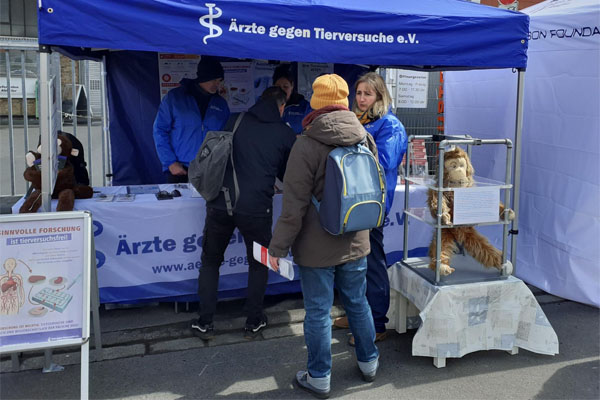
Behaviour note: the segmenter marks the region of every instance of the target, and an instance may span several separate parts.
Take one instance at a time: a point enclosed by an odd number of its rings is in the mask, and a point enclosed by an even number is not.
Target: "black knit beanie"
[[[215,79],[224,78],[224,71],[220,63],[216,58],[209,56],[202,56],[197,68],[197,82],[201,83],[210,81]]]

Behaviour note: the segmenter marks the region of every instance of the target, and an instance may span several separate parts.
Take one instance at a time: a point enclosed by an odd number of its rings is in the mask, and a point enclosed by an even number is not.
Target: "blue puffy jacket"
[[[230,112],[226,101],[220,95],[213,95],[210,100],[203,120],[196,101],[193,95],[189,93],[188,85],[196,84],[194,80],[183,79],[180,86],[170,91],[164,98],[160,105],[154,122],[153,133],[156,149],[164,171],[168,170],[169,165],[177,161],[186,166],[194,159],[208,131],[215,130],[221,130],[229,118]]]
[[[365,124],[364,127],[373,137],[377,146],[379,163],[385,171],[387,190],[386,215],[390,210],[392,205],[397,182],[398,168],[402,160],[407,148],[407,135],[404,127],[395,115],[390,110],[386,115],[372,122]]]
[[[302,125],[302,121],[306,115],[308,115],[312,110],[308,101],[301,95],[294,93],[291,97],[286,106],[284,112],[282,119],[289,125],[296,134],[300,134],[303,130]]]

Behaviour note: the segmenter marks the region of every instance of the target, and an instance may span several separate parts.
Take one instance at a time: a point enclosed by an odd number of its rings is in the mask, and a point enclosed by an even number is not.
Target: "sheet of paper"
[[[495,222],[499,221],[499,204],[500,190],[496,187],[473,187],[469,188],[458,188],[454,189],[454,217],[453,222],[455,225],[464,224],[472,224],[488,222]]]
[[[274,269],[269,265],[268,254],[268,249],[265,247],[253,241],[253,255],[255,259],[272,270]],[[293,265],[291,261],[280,257],[279,262],[279,271],[274,271],[281,275],[289,280],[294,280],[294,272]]]

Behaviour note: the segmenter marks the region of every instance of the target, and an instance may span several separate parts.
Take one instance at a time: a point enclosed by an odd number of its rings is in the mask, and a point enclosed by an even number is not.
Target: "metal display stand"
[[[409,224],[404,223],[404,246],[402,264],[412,269],[428,281],[436,285],[445,285],[504,279],[512,273],[512,264],[507,259],[507,246],[510,221],[507,217],[509,211],[511,182],[512,142],[508,139],[492,139],[484,140],[480,139],[435,135],[411,135],[408,139],[407,160],[404,173],[405,181],[405,206],[404,210],[405,218],[414,218],[435,228],[436,242],[436,251],[435,255],[436,265],[435,271],[423,267],[429,265],[429,258],[408,258],[408,246]],[[444,193],[456,189],[443,186],[444,166],[444,155],[451,147],[458,145],[468,145],[467,154],[471,155],[471,146],[490,145],[503,145],[507,147],[505,181],[501,182],[481,177],[474,177],[475,181],[473,188],[480,187],[496,188],[504,191],[504,202],[506,206],[503,219],[492,222],[469,224],[445,225],[442,221],[442,200]],[[494,269],[485,269],[469,257],[453,257],[451,266],[456,266],[455,270],[451,275],[441,276],[440,271],[441,245],[442,229],[469,226],[498,225],[503,225],[502,246],[502,269],[501,273]],[[428,161],[429,167],[427,171],[437,168],[437,182],[430,174],[416,176],[410,173],[418,169],[412,166],[411,158],[413,143],[416,139],[425,140],[431,152],[431,145],[438,145],[434,148],[439,152],[436,157]],[[411,208],[409,203],[410,189],[410,184],[422,185],[437,193],[437,204],[436,219],[432,218],[431,214],[427,206],[423,207]]]
[[[26,351],[44,350],[45,358],[44,372],[60,371],[64,368],[51,363],[52,349],[76,346],[81,346],[81,399],[87,399],[89,392],[89,344],[91,303],[94,311],[94,326],[97,350],[101,350],[100,330],[98,312],[99,301],[95,265],[91,213],[83,211],[25,214],[0,216],[0,231],[3,237],[3,251],[8,255],[20,254],[27,255],[34,249],[40,255],[30,254],[31,258],[37,262],[37,270],[42,271],[44,275],[33,275],[29,266],[19,259],[7,258],[14,265],[5,266],[7,278],[3,279],[10,287],[5,292],[13,294],[3,298],[3,322],[0,326],[0,353],[11,353],[13,369],[20,367],[18,353]],[[27,311],[20,309],[25,305],[17,300],[27,284],[30,288],[27,297],[36,307]],[[27,281],[14,272],[16,262],[23,263],[29,269],[30,277]],[[57,277],[50,278],[49,271],[62,273]],[[32,328],[23,329],[21,324],[24,320]],[[61,265],[62,269],[57,269],[56,265]],[[36,281],[42,284],[36,287]],[[49,330],[46,326],[54,326]]]
[[[507,259],[508,227],[511,222],[508,217],[511,182],[512,143],[509,139],[487,140],[456,137],[423,135],[410,136],[405,167],[405,217],[409,217],[430,225],[435,229],[435,271],[429,268],[430,257],[407,257],[409,224],[404,223],[404,248],[402,260],[390,268],[390,281],[394,302],[394,314],[390,319],[394,324],[398,333],[406,332],[408,318],[414,326],[418,315],[422,318],[413,328],[420,327],[412,343],[412,355],[432,357],[434,366],[438,368],[446,367],[446,358],[457,358],[474,351],[495,349],[507,351],[511,355],[517,354],[519,347],[543,354],[557,354],[559,340],[532,293],[523,282],[512,276],[512,264]],[[471,189],[490,188],[490,192],[504,190],[503,200],[506,206],[502,219],[497,209],[488,207],[487,222],[463,222],[477,219],[466,218],[458,219],[455,211],[452,225],[445,225],[442,220],[442,200],[445,193],[459,188],[444,187],[444,154],[456,145],[467,145],[469,157],[472,146],[487,145],[503,145],[507,148],[505,181],[501,182],[475,176],[475,183]],[[502,249],[502,269],[485,268],[468,254],[455,254],[451,260],[451,265],[456,267],[453,273],[442,277],[440,271],[442,230],[463,226],[496,225],[503,224]],[[411,183],[425,186],[437,196],[437,209],[433,218],[428,207],[411,208],[409,201]],[[422,154],[416,157],[415,165],[411,165],[413,141],[418,139],[425,142],[418,145],[420,151],[425,148],[436,155],[427,160]],[[461,204],[468,215],[471,211],[471,203]],[[437,181],[428,172],[437,170]],[[471,187],[459,189],[470,191]]]

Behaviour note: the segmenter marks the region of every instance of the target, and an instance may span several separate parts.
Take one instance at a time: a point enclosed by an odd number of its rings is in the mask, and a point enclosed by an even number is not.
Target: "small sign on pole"
[[[82,346],[81,369],[81,398],[87,398],[88,394],[90,311],[90,277],[92,261],[92,227],[91,215],[87,212],[72,212],[8,215],[0,216],[0,353],[8,353],[64,347],[78,345]]]

